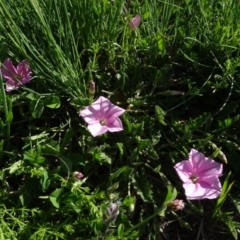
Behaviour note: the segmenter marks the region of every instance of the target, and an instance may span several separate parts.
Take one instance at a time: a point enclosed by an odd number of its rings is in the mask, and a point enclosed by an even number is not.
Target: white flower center
[[[107,125],[106,124],[106,120],[104,119],[100,120],[99,123],[103,126]]]
[[[192,175],[190,178],[190,179],[195,185],[198,181],[199,177],[195,175]]]

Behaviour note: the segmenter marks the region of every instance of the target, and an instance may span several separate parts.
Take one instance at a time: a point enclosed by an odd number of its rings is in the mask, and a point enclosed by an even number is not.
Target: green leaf
[[[6,118],[6,123],[11,123],[13,119],[13,112],[11,111],[9,111]]]
[[[84,106],[88,106],[90,102],[89,99],[90,98],[86,98],[81,97],[77,98],[76,98],[71,101],[70,104],[74,106],[79,108],[80,107],[82,108]]]
[[[172,186],[167,186],[167,190],[168,190],[164,203],[165,201],[165,203],[173,201],[177,196],[177,190]]]
[[[10,175],[11,174],[17,171],[22,168],[23,161],[21,160],[20,160],[16,162],[9,167],[10,170],[9,171]]]
[[[112,181],[117,181],[115,180],[119,178],[119,176],[123,176],[124,177],[122,178],[127,180],[131,173],[132,173],[133,169],[127,166],[124,166],[118,169],[118,170],[111,174],[109,180]]]
[[[125,206],[128,207],[132,206],[133,205],[134,206],[136,201],[136,197],[132,197],[128,195],[124,198],[124,199],[121,205],[125,207]]]
[[[42,145],[42,151],[43,153],[52,154],[58,154],[59,152],[59,146],[57,142],[52,140],[51,140],[46,143]]]
[[[29,106],[32,113],[32,116],[35,118],[40,118],[44,109],[44,105],[42,100],[40,99],[36,99],[38,100],[32,101],[30,102],[30,106]]]
[[[123,143],[117,143],[117,146],[119,150],[120,154],[120,156],[123,156],[124,151],[124,147]]]
[[[57,189],[50,194],[49,197],[49,198],[53,205],[57,208],[59,208],[59,198],[62,192],[62,191],[61,187],[60,189]]]
[[[2,128],[6,125],[2,120],[0,117],[0,128]]]
[[[32,150],[26,152],[25,151],[23,155],[24,157],[23,159],[28,161],[32,163],[36,163],[39,164],[44,162],[45,160],[45,158],[39,154],[42,154],[37,150],[32,149]]]
[[[229,179],[231,175],[231,173],[230,171],[224,182],[221,193],[216,203],[216,205],[213,211],[212,218],[214,218],[218,212],[225,201],[228,195],[228,194],[232,187],[234,183],[233,181],[230,185],[229,183]]]
[[[50,180],[48,176],[48,172],[45,170],[43,173],[43,174],[40,180],[40,183],[42,187],[42,190],[45,192],[48,188],[50,184]]]
[[[160,32],[158,32],[156,37],[157,43],[158,48],[159,52],[163,54],[165,51],[165,46],[164,42],[165,42],[163,34]]]
[[[165,113],[160,107],[156,105],[155,108],[155,114],[157,119],[162,125],[166,125],[166,123],[164,121]]]
[[[64,151],[66,146],[70,143],[71,143],[72,138],[74,134],[74,130],[70,128],[71,129],[67,129],[67,130],[64,137],[63,141],[60,147],[60,152],[63,152]]]
[[[121,240],[122,239],[124,230],[124,226],[121,222],[121,224],[119,224],[118,229],[118,236]]]
[[[59,97],[55,96],[49,96],[45,98],[44,102],[44,106],[45,106],[52,109],[56,109],[60,107],[60,101]]]
[[[72,169],[72,165],[73,165],[71,160],[67,157],[63,155],[59,154],[61,155],[58,155],[59,160],[60,158],[60,163],[61,167],[64,172],[69,173]]]
[[[139,176],[137,176],[135,175],[132,182],[135,189],[138,194],[139,195],[140,195],[143,200],[143,201],[147,202],[151,202],[152,200],[152,185],[150,185],[146,178],[147,177],[143,174]]]
[[[23,207],[24,205],[24,207],[28,206],[29,202],[30,203],[32,199],[28,194],[23,194],[19,196],[20,201]]]

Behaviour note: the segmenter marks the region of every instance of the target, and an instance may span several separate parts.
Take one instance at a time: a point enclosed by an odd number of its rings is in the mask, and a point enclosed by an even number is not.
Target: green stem
[[[142,221],[128,230],[128,231],[125,232],[125,234],[130,232],[136,229],[137,228],[138,228],[142,225],[146,223],[152,219],[153,218],[157,216],[162,212],[165,210],[165,206],[161,207],[163,208],[156,209],[158,210],[153,214]]]
[[[0,91],[2,98],[4,110],[6,123],[7,133],[5,137],[6,140],[7,138],[7,146],[9,146],[10,134],[10,123],[6,120],[8,119],[8,115],[9,113],[7,104],[5,91],[2,77],[1,72],[0,75]]]

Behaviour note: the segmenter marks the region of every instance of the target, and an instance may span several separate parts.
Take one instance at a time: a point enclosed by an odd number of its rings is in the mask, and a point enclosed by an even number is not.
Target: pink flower
[[[185,160],[181,162],[176,164],[174,167],[178,175],[183,182],[183,187],[185,191],[186,198],[191,200],[202,199],[209,198],[207,199],[212,199],[216,198],[220,195],[222,187],[218,177],[222,176],[223,165],[213,160],[206,157],[200,152],[192,148],[189,156],[189,160]]]
[[[92,105],[85,108],[81,111],[80,112],[80,116],[82,116],[84,120],[88,125],[88,129],[94,137],[106,133],[107,131],[114,132],[122,131],[123,130],[122,123],[118,116],[122,115],[125,111],[125,110],[111,103],[107,98],[100,96]]]
[[[76,179],[80,179],[84,177],[84,175],[80,172],[75,171],[73,174],[73,177]]]
[[[24,60],[17,65],[17,67],[14,67],[10,58],[7,58],[2,65],[0,69],[1,71],[2,76],[7,80],[6,83],[6,90],[7,92],[11,92],[13,90],[17,89],[23,84],[25,84],[29,82],[31,78],[31,74],[32,74],[31,70],[30,70],[28,62],[25,60]]]
[[[140,25],[141,17],[140,15],[136,15],[134,18],[133,17],[129,23],[129,25],[132,30],[136,30],[139,26]]]
[[[168,209],[172,211],[176,211],[181,210],[185,207],[185,202],[184,204],[183,200],[176,199],[168,203],[167,204]]]

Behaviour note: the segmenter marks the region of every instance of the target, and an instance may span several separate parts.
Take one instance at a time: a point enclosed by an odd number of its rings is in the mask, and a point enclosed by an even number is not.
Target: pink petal
[[[108,130],[109,129],[105,126],[103,126],[99,123],[94,123],[96,124],[92,124],[88,125],[88,129],[90,132],[94,137],[97,136],[101,135],[107,132]]]
[[[220,195],[221,191],[221,184],[218,178],[219,177],[212,177],[212,178],[207,180],[207,182],[201,181],[195,184],[190,181],[186,183],[183,184],[183,186],[185,190],[185,194],[187,198],[188,199],[192,200],[203,199],[207,199],[205,198],[212,199],[216,198]]]
[[[117,117],[113,119],[112,118],[110,122],[107,122],[107,127],[110,132],[118,132],[123,130],[122,124],[121,120]]]
[[[200,176],[206,176],[204,177],[211,176],[221,176],[222,174],[223,169],[223,165],[211,159],[207,158],[200,152],[192,148],[189,157],[189,161],[192,162],[193,168],[193,172],[197,174],[200,178]]]
[[[119,107],[111,103],[110,103],[108,111],[106,113],[106,119],[108,119],[112,117],[113,116],[117,117],[121,115],[125,112],[125,109]]]
[[[182,161],[176,164],[174,167],[179,177],[184,183],[189,181],[189,179],[191,176],[193,171],[191,162],[187,160],[183,160],[185,161]]]
[[[93,119],[98,120],[105,119],[105,115],[109,108],[109,105],[112,103],[106,98],[101,96],[91,105],[87,107],[80,112],[80,114],[88,124],[91,118],[91,120]]]
[[[18,64],[17,69],[17,73],[22,76],[21,82],[24,84],[29,82],[31,79],[31,75],[32,73],[29,67],[29,63],[25,60],[22,61],[22,62]]]
[[[6,86],[6,90],[7,92],[11,92],[11,91],[19,88],[20,87],[20,83],[14,80],[9,79],[8,81],[7,79]]]
[[[111,103],[107,98],[100,96],[93,104],[87,107],[80,111],[80,114],[84,119],[86,123],[91,124],[96,121],[103,120],[101,119],[106,119],[106,121],[109,121],[113,114],[115,117],[119,116],[125,112],[125,110]]]
[[[90,107],[85,107],[84,109],[80,111],[80,116],[82,116],[84,120],[87,124],[93,124],[99,122],[100,119],[98,119],[98,112],[89,106]]]
[[[133,30],[134,30],[139,27],[141,19],[141,17],[142,16],[138,15],[134,17],[134,19],[133,17],[129,23],[130,28]]]
[[[17,70],[16,69],[12,63],[11,59],[9,58],[7,58],[4,62],[1,67],[1,72],[2,76],[6,79],[10,79],[8,80],[15,78],[13,77],[17,74]]]

